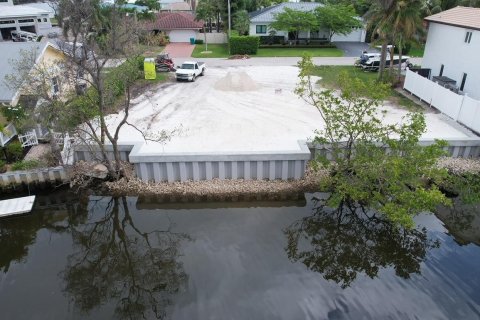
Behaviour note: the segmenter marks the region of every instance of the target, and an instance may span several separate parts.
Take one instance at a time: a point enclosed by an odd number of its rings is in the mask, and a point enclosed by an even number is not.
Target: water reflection
[[[167,314],[167,307],[171,305],[174,295],[184,288],[188,278],[183,268],[182,263],[178,262],[180,242],[189,238],[186,234],[171,232],[171,224],[161,230],[157,229],[147,231],[138,229],[130,213],[127,198],[112,198],[92,198],[89,205],[89,215],[101,213],[99,217],[91,217],[88,223],[73,227],[71,231],[73,239],[75,253],[69,255],[67,265],[63,275],[66,285],[64,290],[73,300],[77,308],[86,313],[106,303],[114,303],[114,319],[165,318]]]
[[[284,230],[288,240],[286,251],[290,260],[301,262],[311,270],[321,273],[326,280],[331,280],[339,284],[343,288],[349,287],[355,280],[358,274],[364,274],[372,278],[377,277],[380,269],[391,267],[395,270],[396,275],[403,278],[409,278],[411,274],[420,273],[420,266],[425,257],[428,250],[439,246],[438,241],[431,241],[427,236],[426,228],[407,230],[395,227],[391,223],[372,213],[367,212],[361,208],[353,208],[343,207],[337,210],[329,209],[320,205],[317,199],[313,214],[296,221]]]
[[[458,199],[451,208],[441,207],[436,212],[437,217],[444,223],[450,234],[452,234],[456,242],[462,245],[473,243],[480,246],[480,205],[476,204],[461,204]]]

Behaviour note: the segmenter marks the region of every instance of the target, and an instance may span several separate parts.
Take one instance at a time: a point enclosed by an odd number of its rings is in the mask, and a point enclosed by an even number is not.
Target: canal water
[[[118,198],[94,196],[79,200],[60,192],[38,198],[33,211],[30,215],[0,220],[0,319],[276,319],[480,319],[480,209],[475,206],[440,210],[438,215],[419,215],[416,230],[405,231],[395,228],[379,217],[360,212],[323,210],[317,207],[316,195],[307,194],[304,200],[271,202],[265,201],[241,201],[222,203],[167,202],[151,199],[131,197]]]

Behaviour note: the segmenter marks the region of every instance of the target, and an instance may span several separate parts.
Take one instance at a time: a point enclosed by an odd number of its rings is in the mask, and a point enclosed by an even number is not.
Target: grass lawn
[[[363,81],[377,80],[378,72],[366,72],[359,68],[351,66],[316,66],[313,75],[318,76],[323,78],[318,82],[322,87],[334,89],[339,89],[337,83],[338,75],[342,72],[347,72],[349,76],[361,79]],[[390,91],[390,96],[388,100],[411,111],[418,111],[421,107],[412,101],[402,95],[396,91],[392,88]]]
[[[200,45],[195,45],[195,47],[192,53],[192,57],[197,58],[226,58],[229,56],[227,44],[208,44],[208,52],[211,52],[209,53],[201,53],[205,51],[205,44],[198,44]]]
[[[305,51],[314,57],[338,57],[343,56],[343,52],[336,48],[260,48],[257,54],[252,57],[301,57]],[[208,44],[208,50],[212,53],[202,53],[205,49],[205,45],[196,45],[191,57],[198,58],[225,58],[229,57],[227,46],[222,44]]]
[[[424,53],[425,45],[423,44],[412,44],[412,46],[408,54],[409,56],[414,57],[423,57]]]

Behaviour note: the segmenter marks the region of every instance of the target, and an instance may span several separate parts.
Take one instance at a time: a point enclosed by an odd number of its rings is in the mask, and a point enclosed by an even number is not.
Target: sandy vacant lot
[[[293,92],[296,84],[298,71],[297,67],[250,66],[241,67],[209,68],[204,77],[198,78],[196,82],[168,83],[156,91],[147,93],[137,98],[134,102],[129,121],[150,136],[154,136],[162,130],[178,130],[172,139],[164,144],[149,142],[142,147],[140,153],[217,152],[234,152],[298,150],[297,140],[305,140],[314,137],[314,130],[322,127],[323,123],[316,109],[299,99]],[[439,114],[426,113],[428,129],[423,138],[463,138],[469,135],[461,126]],[[132,127],[126,126],[121,131],[121,141],[128,142],[143,141],[141,134]],[[387,122],[399,122],[406,111],[388,106]],[[119,116],[109,116],[108,123],[113,124],[118,121]]]

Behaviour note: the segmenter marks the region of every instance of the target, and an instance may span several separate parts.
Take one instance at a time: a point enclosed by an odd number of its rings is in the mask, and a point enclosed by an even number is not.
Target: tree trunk
[[[403,45],[401,41],[399,43],[399,58],[398,75],[398,82],[399,84],[401,80],[401,76],[402,60],[402,56],[403,50],[402,45]]]
[[[394,67],[394,49],[393,44],[390,50],[389,49],[390,53],[390,66],[389,73],[390,77],[392,76]]]
[[[220,31],[220,27],[219,23],[220,19],[220,13],[218,12],[216,16],[216,30],[218,34]]]
[[[378,79],[379,81],[383,81],[384,72],[385,68],[386,61],[387,43],[386,39],[383,39],[381,50],[381,54],[380,61]]]

